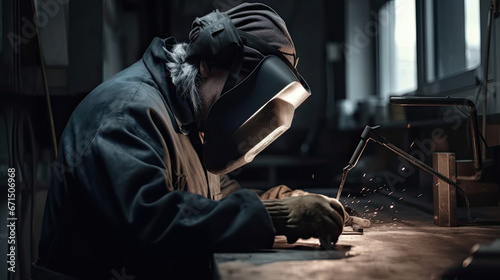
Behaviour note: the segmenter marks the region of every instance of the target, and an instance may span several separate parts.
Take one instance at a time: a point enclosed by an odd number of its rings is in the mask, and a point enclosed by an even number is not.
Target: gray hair
[[[167,55],[167,61],[166,66],[170,73],[172,82],[180,93],[181,97],[186,98],[190,102],[196,118],[201,114],[202,108],[202,103],[199,91],[200,76],[198,67],[186,61],[187,56],[188,44],[186,43],[179,43],[174,45],[170,51],[164,48]]]

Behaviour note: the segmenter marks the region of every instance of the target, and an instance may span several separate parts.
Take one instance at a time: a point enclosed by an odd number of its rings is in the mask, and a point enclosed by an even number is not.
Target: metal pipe
[[[350,164],[345,167],[344,168],[342,173],[342,177],[339,189],[338,189],[336,198],[337,200],[339,199],[343,189],[344,184],[345,184],[348,172],[353,168],[354,168],[355,164],[353,165]]]
[[[483,164],[481,154],[481,149],[479,139],[479,134],[477,116],[477,111],[474,102],[466,98],[437,97],[390,97],[390,104],[405,106],[458,106],[462,105],[468,107],[470,112],[470,121],[472,144],[474,161],[473,164],[477,174],[478,179],[480,178],[483,170]]]

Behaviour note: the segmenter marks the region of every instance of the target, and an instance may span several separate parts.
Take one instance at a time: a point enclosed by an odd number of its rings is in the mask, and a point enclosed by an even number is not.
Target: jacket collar
[[[142,58],[147,68],[158,86],[162,96],[165,101],[170,114],[173,114],[172,122],[177,133],[187,134],[196,128],[194,116],[186,100],[177,94],[175,87],[172,83],[165,64],[167,61],[166,54],[163,48],[170,50],[176,42],[175,38],[171,37],[166,39],[162,39],[155,37],[152,42],[144,54]]]

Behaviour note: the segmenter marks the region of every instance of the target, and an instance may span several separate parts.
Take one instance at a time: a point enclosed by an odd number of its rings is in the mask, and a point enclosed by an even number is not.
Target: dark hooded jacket
[[[211,174],[203,166],[200,138],[193,125],[193,116],[185,100],[178,96],[170,80],[166,65],[166,54],[162,47],[171,48],[174,38],[163,40],[155,38],[142,59],[103,83],[85,97],[72,114],[62,135],[47,198],[39,251],[39,259],[34,268],[34,274],[48,270],[81,279],[203,279],[211,273],[211,260],[214,251],[249,250],[272,247],[275,232],[271,220],[257,195],[245,189],[234,191],[239,185],[227,177]]]

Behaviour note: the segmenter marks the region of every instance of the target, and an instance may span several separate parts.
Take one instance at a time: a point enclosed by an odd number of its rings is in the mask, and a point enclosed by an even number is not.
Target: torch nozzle
[[[339,199],[343,189],[343,187],[345,183],[347,177],[347,173],[354,167],[354,165],[348,164],[347,166],[343,168],[342,177],[338,192],[337,191],[337,195],[336,199],[338,200]]]

